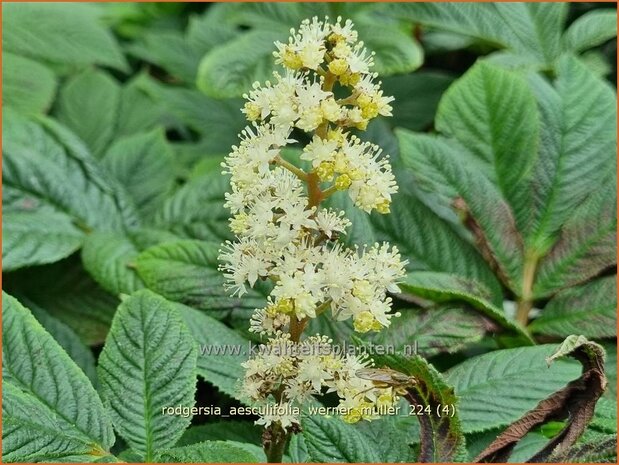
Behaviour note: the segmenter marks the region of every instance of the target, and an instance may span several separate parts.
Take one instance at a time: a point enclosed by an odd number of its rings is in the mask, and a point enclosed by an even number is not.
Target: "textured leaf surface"
[[[224,288],[224,278],[222,274],[217,268],[219,264],[218,259],[219,243],[185,240],[171,243],[167,243],[147,249],[137,257],[137,270],[147,287],[171,300],[185,304],[195,308],[208,311],[215,316],[224,316],[233,312],[239,312],[246,314],[265,305],[265,295],[259,292],[261,288],[258,284],[255,289],[248,289],[248,293],[241,298],[235,297],[229,297],[229,293]]]
[[[443,133],[454,137],[481,159],[494,167],[498,186],[511,207],[519,229],[524,230],[529,223],[533,198],[530,186],[532,182],[532,169],[537,159],[538,147],[538,136],[540,129],[539,115],[533,93],[529,88],[525,80],[517,74],[480,61],[475,65],[447,90],[440,103],[436,120],[436,127]]]
[[[544,308],[540,316],[528,327],[532,332],[549,335],[566,337],[571,334],[577,333],[589,337],[616,337],[617,316],[616,312],[617,302],[616,275],[598,279],[581,286],[570,288],[558,293]]]
[[[246,33],[239,37],[213,49],[204,56],[200,64],[197,77],[197,87],[207,95],[217,98],[226,98],[239,97],[250,88],[253,82],[258,81],[263,82],[271,78],[271,74],[274,68],[272,53],[275,49],[274,42],[278,40],[284,40],[287,34],[281,30],[257,30]]]
[[[31,311],[33,315],[43,327],[67,353],[76,364],[86,375],[96,388],[98,381],[95,366],[95,359],[91,349],[82,342],[77,334],[66,324],[52,316],[43,309],[27,299],[23,299],[24,303]]]
[[[522,238],[517,230],[513,214],[498,188],[485,176],[478,163],[461,148],[445,139],[401,130],[397,133],[400,142],[401,158],[419,184],[420,188],[440,197],[446,206],[452,206],[464,202],[465,211],[463,215],[471,215],[473,233],[480,250],[488,249],[489,261],[496,264],[502,276],[509,282],[512,289],[519,289],[522,272],[523,250]]]
[[[327,463],[339,462],[358,463],[373,463],[380,462],[381,458],[364,435],[353,426],[344,422],[338,417],[326,417],[319,415],[308,415],[303,416],[301,420],[303,438],[308,454],[309,461]]]
[[[3,240],[2,245],[2,264],[5,271],[21,268],[26,266],[52,263],[68,256],[80,248],[85,237],[84,232],[75,226],[68,215],[48,208],[42,208],[34,211],[5,210],[2,219]]]
[[[610,85],[594,75],[587,67],[575,59],[566,57],[559,61],[557,72],[558,76],[554,88],[540,78],[530,79],[542,115],[542,125],[539,160],[535,168],[535,197],[532,236],[527,242],[531,242],[540,253],[546,252],[559,230],[573,214],[575,209],[604,183],[614,184],[609,178],[614,176],[616,164],[616,108],[614,103],[616,96]]]
[[[239,398],[238,383],[244,376],[245,370],[240,364],[248,359],[250,342],[235,331],[229,328],[224,324],[204,313],[184,305],[174,303],[177,310],[182,316],[198,347],[197,369],[200,376],[223,392],[234,398]]]
[[[447,382],[454,386],[456,394],[460,399],[458,410],[462,421],[462,427],[465,433],[477,432],[508,425],[536,406],[538,402],[562,387],[580,374],[578,365],[561,360],[549,367],[544,358],[554,352],[556,345],[542,345],[496,351],[472,358],[446,372]]]
[[[44,113],[50,106],[54,97],[57,83],[53,72],[44,65],[35,61],[16,54],[5,52],[3,55],[2,78],[3,83],[2,94],[4,105],[12,107],[21,112],[31,114]]]
[[[120,85],[108,74],[94,69],[89,69],[71,78],[60,90],[56,115],[59,121],[69,128],[87,144],[94,155],[100,157],[112,140],[115,132],[121,93]]]
[[[30,3],[10,4],[3,12],[3,32],[2,36],[3,50],[56,63],[78,66],[93,64],[107,65],[122,70],[126,69],[127,64],[112,34],[99,22],[100,10],[91,5],[83,5]]]
[[[170,194],[174,185],[174,163],[172,151],[161,129],[149,132],[137,134],[115,140],[102,159],[102,164],[125,188],[134,201],[139,212],[146,218],[150,217],[163,203],[168,194]]]
[[[502,309],[496,307],[487,299],[488,291],[474,281],[446,273],[422,272],[410,272],[400,286],[403,291],[438,302],[448,302],[461,301],[469,304],[502,327],[519,335],[525,341],[532,343],[531,338],[523,327],[507,318]]]
[[[373,70],[383,76],[387,76],[412,72],[421,66],[423,62],[423,50],[409,32],[402,31],[392,25],[383,25],[383,27],[379,27],[373,22],[366,22],[356,21],[356,28],[365,45],[370,52],[376,52],[374,59],[375,65]]]
[[[450,226],[416,198],[405,192],[400,192],[394,195],[390,215],[372,215],[371,219],[377,239],[389,241],[392,245],[397,245],[403,257],[409,260],[407,268],[411,271],[425,271],[446,272],[478,281],[488,288],[492,294],[492,301],[498,303],[501,295],[500,286],[490,269],[475,249],[455,232]]]
[[[190,422],[190,418],[162,414],[162,407],[183,405],[191,408],[194,404],[194,396],[196,380],[196,350],[190,334],[181,317],[171,303],[149,291],[142,289],[121,303],[113,321],[112,326],[99,360],[99,374],[102,396],[109,407],[115,428],[133,449],[142,453],[147,461],[152,461],[155,451],[174,445]]]
[[[577,52],[590,48],[603,43],[617,36],[617,14],[616,10],[610,9],[597,9],[587,12],[578,18],[568,27],[563,38],[565,48],[572,51]]]
[[[396,351],[402,351],[416,344],[418,353],[425,357],[429,357],[442,353],[453,353],[462,350],[466,345],[480,341],[487,330],[489,326],[480,315],[471,310],[453,305],[448,305],[435,308],[423,309],[399,309],[402,314],[392,325],[382,330],[373,341],[375,344],[393,345]]]
[[[170,449],[163,452],[159,455],[158,460],[164,463],[254,463],[258,462],[257,457],[243,448],[241,444],[230,441],[205,441],[200,443],[187,446]]]
[[[3,185],[3,205],[15,211],[30,211],[43,209],[67,216],[65,224],[71,222],[81,229],[119,230],[137,222],[135,212],[122,188],[101,169],[84,146],[75,136],[52,120],[40,118],[41,124],[13,113],[5,113],[3,132]]]
[[[96,392],[85,375],[51,336],[45,331],[28,310],[12,297],[3,292],[3,460],[8,461],[24,462],[70,460],[72,456],[90,455],[94,458],[105,455],[115,440],[109,419]]]

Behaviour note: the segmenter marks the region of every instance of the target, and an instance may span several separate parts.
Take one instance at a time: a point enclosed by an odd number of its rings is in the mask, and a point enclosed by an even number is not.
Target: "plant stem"
[[[534,253],[527,253],[525,257],[521,292],[517,302],[516,320],[525,327],[527,325],[529,317],[529,313],[533,306],[533,295],[532,291],[533,287],[535,274],[539,257]]]
[[[273,423],[272,427],[269,432],[270,437],[269,442],[269,447],[265,447],[265,455],[266,453],[268,463],[281,463],[287,442],[288,442],[288,433],[283,429],[279,423]]]
[[[290,171],[294,174],[300,179],[307,182],[308,178],[308,174],[306,172],[285,160],[278,155],[273,161],[280,166]]]

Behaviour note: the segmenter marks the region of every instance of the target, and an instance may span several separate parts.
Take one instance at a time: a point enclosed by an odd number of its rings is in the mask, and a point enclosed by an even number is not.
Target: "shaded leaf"
[[[577,52],[599,45],[617,36],[617,12],[613,9],[595,9],[585,13],[574,21],[565,32],[563,39],[565,48],[572,51]]]
[[[157,457],[157,462],[170,463],[254,463],[258,462],[257,457],[242,447],[241,444],[231,441],[205,441],[191,445],[182,447],[177,447],[163,451]]]

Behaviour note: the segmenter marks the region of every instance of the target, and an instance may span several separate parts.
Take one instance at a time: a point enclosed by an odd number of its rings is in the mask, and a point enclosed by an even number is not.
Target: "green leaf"
[[[233,238],[228,225],[229,211],[224,208],[224,195],[230,188],[229,177],[221,175],[217,170],[213,169],[207,173],[192,180],[179,189],[164,202],[163,206],[155,216],[154,223],[160,227],[165,227],[180,236],[211,241],[221,241]]]
[[[478,248],[488,252],[488,260],[499,268],[499,272],[515,291],[520,290],[523,262],[523,248],[522,239],[517,229],[512,211],[499,190],[484,174],[475,158],[453,142],[443,138],[399,130],[397,134],[400,142],[401,157],[405,165],[411,169],[411,173],[421,189],[436,196],[445,206],[458,208],[465,217],[465,223],[474,222],[473,232]]]
[[[471,244],[463,239],[444,221],[415,197],[405,192],[399,192],[393,196],[390,215],[372,214],[371,220],[377,239],[389,241],[392,245],[397,245],[403,257],[409,260],[408,271],[426,271],[445,272],[477,281],[486,287],[492,295],[492,302],[498,304],[502,299],[500,286],[491,270]]]
[[[23,299],[33,315],[43,327],[67,353],[76,364],[86,375],[95,387],[98,383],[95,365],[95,359],[91,349],[82,342],[77,334],[66,324],[52,316],[43,309],[27,299]]]
[[[425,71],[421,70],[409,75],[388,77],[384,79],[382,87],[385,95],[393,96],[397,103],[393,109],[393,117],[389,119],[389,124],[395,127],[401,127],[413,130],[423,130],[430,126],[433,121],[438,105],[441,96],[453,81],[453,76],[437,71]]]
[[[129,53],[147,62],[152,63],[162,68],[172,76],[179,78],[184,82],[192,84],[195,80],[199,62],[202,55],[191,46],[181,32],[175,31],[157,30],[157,32],[149,32],[140,37],[138,41],[131,43],[127,49]]]
[[[97,282],[106,290],[116,295],[123,293],[128,294],[145,287],[134,269],[135,265],[131,263],[138,256],[139,250],[131,235],[125,235],[113,233],[95,233],[88,236],[82,249],[81,256],[84,267]]]
[[[417,355],[410,357],[404,357],[400,355],[373,356],[376,366],[387,366],[415,378],[417,383],[407,389],[406,399],[413,408],[418,405],[424,408],[429,407],[430,412],[417,415],[420,427],[420,453],[417,461],[435,463],[457,461],[465,452],[465,445],[460,418],[459,402],[454,393],[454,389],[446,382],[441,374],[423,358]]]
[[[456,394],[460,400],[458,410],[462,423],[462,427],[465,433],[477,432],[508,425],[536,406],[538,402],[555,392],[580,375],[580,367],[576,364],[561,360],[549,367],[544,359],[555,351],[556,345],[552,344],[495,351],[470,359],[451,369],[446,374],[448,383],[454,386]]]
[[[245,369],[240,365],[247,360],[250,348],[250,342],[236,332],[207,314],[181,304],[175,303],[177,310],[182,316],[194,339],[198,348],[197,370],[199,375],[225,393],[234,398],[239,398],[238,381],[244,377]]]
[[[420,354],[426,357],[431,357],[440,353],[456,353],[468,345],[480,341],[487,330],[487,324],[481,316],[470,310],[452,305],[421,310],[417,309],[399,309],[402,315],[387,328],[381,331],[372,342],[379,345],[392,345],[396,351],[402,352],[416,348]]]
[[[446,302],[466,302],[485,316],[489,318],[502,327],[511,331],[519,336],[524,342],[529,344],[533,342],[527,331],[517,323],[508,319],[501,308],[496,308],[487,298],[489,292],[477,282],[446,273],[426,272],[410,272],[403,282],[398,285],[405,292],[441,303]]]
[[[604,270],[613,266],[616,262],[616,231],[617,227],[616,206],[616,181],[612,181],[610,189],[600,190],[572,212],[560,234],[559,239],[547,255],[540,261],[533,290],[537,297],[547,296],[563,288],[584,282],[597,275]]]
[[[495,3],[482,4],[464,3],[410,3],[392,4],[384,7],[390,15],[402,19],[407,19],[443,31],[461,34],[498,48],[505,48],[521,55],[533,58],[547,66],[552,66],[554,60],[561,52],[561,34],[567,11],[567,5],[554,3]]]
[[[137,259],[137,270],[147,287],[169,299],[199,309],[209,311],[210,315],[222,317],[231,313],[240,313],[247,315],[256,308],[261,308],[266,304],[265,295],[259,291],[263,288],[258,285],[241,298],[229,297],[229,293],[224,289],[224,276],[218,269],[219,243],[184,240],[151,247],[140,254]]]
[[[272,72],[274,68],[272,52],[276,50],[274,42],[278,40],[284,40],[287,34],[281,30],[254,30],[246,33],[237,38],[211,50],[202,59],[199,66],[196,85],[206,95],[217,98],[223,98],[240,97],[251,88],[253,82],[258,81],[262,82],[272,78]]]
[[[3,435],[3,460],[11,462],[25,462],[71,460],[72,456],[91,455],[93,460],[99,456],[106,455],[114,440],[111,424],[100,400],[85,374],[79,369],[67,354],[42,327],[27,309],[14,298],[3,292]]]
[[[83,231],[98,230],[120,230],[137,224],[137,217],[128,197],[120,185],[99,167],[88,151],[74,135],[51,119],[39,118],[37,122],[5,110],[3,130],[3,179],[4,185],[3,206],[14,211],[28,211],[44,209],[66,217],[64,224],[73,223]]]
[[[227,99],[219,100],[206,96],[195,90],[165,87],[152,82],[142,80],[140,85],[155,101],[159,102],[176,118],[191,129],[204,136],[202,157],[206,154],[226,154],[230,152],[230,147],[238,142],[238,135],[247,123],[240,109],[244,103],[239,99]]]
[[[138,210],[144,217],[148,218],[159,208],[174,186],[174,175],[173,154],[162,130],[157,129],[147,133],[140,133],[115,140],[102,159],[102,164],[126,189],[133,199]]]
[[[231,5],[219,4],[215,4],[210,6],[203,15],[190,17],[186,33],[187,41],[191,47],[202,54],[204,54],[216,46],[226,42],[238,36],[240,31],[224,17],[223,10]]]
[[[613,434],[601,435],[585,443],[578,443],[566,450],[562,450],[552,454],[547,460],[556,463],[615,463],[617,460],[617,433]]]
[[[118,299],[105,291],[94,282],[81,266],[76,256],[54,264],[27,268],[5,275],[4,286],[13,294],[28,303],[34,303],[71,328],[86,345],[98,345],[104,341],[118,303]]]
[[[44,207],[33,211],[16,211],[12,209],[5,209],[2,221],[3,236],[2,247],[2,264],[4,272],[28,266],[52,263],[68,256],[80,248],[84,239],[84,232],[75,226],[70,217],[62,213]]]
[[[193,407],[196,381],[196,349],[188,330],[173,305],[150,291],[140,290],[121,303],[113,321],[111,329],[100,357],[98,369],[102,396],[109,407],[115,428],[133,449],[143,454],[146,461],[152,461],[156,451],[174,445],[190,422],[190,418],[164,414],[161,408],[179,406]]]
[[[59,121],[71,130],[85,142],[95,156],[100,157],[113,139],[116,127],[121,93],[120,85],[107,73],[93,69],[88,69],[68,80],[60,90],[56,115]]]
[[[557,68],[558,76],[554,88],[539,77],[530,79],[542,116],[542,127],[540,143],[540,155],[535,168],[535,202],[531,235],[527,240],[542,255],[553,243],[559,230],[573,214],[574,210],[589,196],[598,190],[600,184],[608,182],[609,174],[614,177],[616,162],[616,109],[614,102],[617,96],[611,86],[596,76],[576,59],[567,57],[560,60]]]
[[[338,417],[327,417],[320,415],[304,414],[301,419],[302,433],[307,450],[309,461],[328,463],[338,462],[359,463],[374,463],[382,461],[378,453],[361,432],[352,425],[345,423]]]
[[[52,4],[40,3],[22,3],[8,5],[3,12],[3,32],[2,37],[3,51],[15,53],[55,63],[77,66],[97,64],[113,67],[122,70],[127,70],[127,64],[113,36],[99,21],[101,11],[97,6],[84,4],[75,5],[59,3]]]
[[[161,452],[156,460],[165,463],[258,463],[257,457],[243,448],[241,444],[231,441],[204,441],[204,442],[182,447],[178,447]]]
[[[599,45],[617,36],[617,13],[615,9],[596,9],[587,12],[575,20],[567,29],[563,37],[563,41],[565,49],[575,52],[579,52]]]
[[[55,96],[57,81],[52,71],[44,65],[33,60],[6,51],[3,55],[2,78],[3,85],[2,92],[3,103],[23,113],[32,114],[44,113],[48,110]]]
[[[408,31],[404,31],[392,26],[384,27],[377,27],[374,22],[356,22],[356,28],[367,49],[371,52],[375,52],[374,60],[375,64],[373,71],[378,73],[382,76],[390,76],[396,74],[402,74],[414,71],[422,65],[423,61],[423,50]]]
[[[593,338],[616,337],[617,333],[616,327],[617,319],[616,309],[617,303],[616,276],[611,276],[598,279],[581,286],[569,288],[556,294],[543,310],[540,317],[536,319],[529,327],[530,331],[541,334],[564,337],[576,333]]]
[[[529,224],[533,202],[532,181],[532,170],[537,158],[540,127],[539,115],[533,93],[529,88],[525,80],[517,74],[480,61],[450,87],[444,95],[439,106],[436,121],[437,129],[447,135],[454,137],[481,160],[494,167],[497,184],[511,207],[519,229],[524,232]]]
[[[121,88],[120,100],[116,132],[117,138],[134,134],[139,132],[148,131],[156,127],[163,118],[164,107],[145,91],[142,88],[143,75],[139,75],[130,81]]]

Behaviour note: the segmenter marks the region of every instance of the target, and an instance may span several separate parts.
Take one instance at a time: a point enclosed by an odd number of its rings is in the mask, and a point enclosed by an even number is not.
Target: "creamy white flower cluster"
[[[244,396],[256,402],[276,402],[285,412],[287,403],[298,403],[324,389],[339,394],[347,422],[373,418],[367,407],[378,403],[393,402],[396,396],[390,389],[379,389],[353,374],[367,363],[354,356],[292,354],[272,349],[300,349],[315,345],[331,345],[331,340],[316,335],[302,341],[301,334],[309,320],[327,312],[337,321],[351,319],[357,332],[378,331],[390,325],[392,301],[386,292],[399,292],[397,283],[404,275],[404,264],[396,247],[383,243],[355,249],[344,247],[337,239],[351,225],[344,212],[324,207],[321,202],[336,191],[346,190],[356,206],[367,212],[388,213],[392,195],[398,190],[387,157],[383,157],[380,148],[349,133],[350,128],[364,129],[371,117],[391,114],[390,97],[384,97],[370,70],[373,56],[364,49],[350,21],[331,24],[314,19],[303,22],[298,32],[293,31],[289,44],[277,43],[276,60],[288,68],[283,76],[275,72],[276,83],[254,84],[243,110],[251,124],[242,131],[240,144],[234,147],[223,164],[224,172],[231,175],[231,191],[226,196],[225,206],[231,211],[230,226],[237,239],[225,243],[220,252],[221,267],[232,295],[242,296],[261,279],[275,283],[265,308],[256,309],[250,321],[250,331],[270,339],[262,348],[267,350],[244,364],[247,370],[242,389]],[[306,172],[282,156],[282,149],[295,141],[290,137],[294,128],[311,133],[311,141],[299,155],[311,167]],[[263,425],[277,421],[285,428],[299,419],[270,415],[261,419]],[[349,89],[349,96],[336,100],[332,91],[336,84]]]
[[[257,423],[267,425],[274,421],[279,421],[284,429],[299,421],[292,412],[292,406],[301,404],[313,395],[319,395],[323,392],[336,392],[341,399],[338,409],[342,412],[343,420],[352,423],[364,419],[368,421],[379,417],[378,412],[394,404],[398,397],[393,388],[376,388],[371,381],[356,376],[357,371],[368,366],[368,361],[353,354],[333,354],[331,340],[325,336],[312,336],[299,343],[291,342],[289,334],[281,334],[260,347],[260,355],[245,362],[246,375],[242,388],[242,395],[258,404],[267,403],[271,392],[278,391],[281,397],[276,410],[281,414],[259,419]]]

